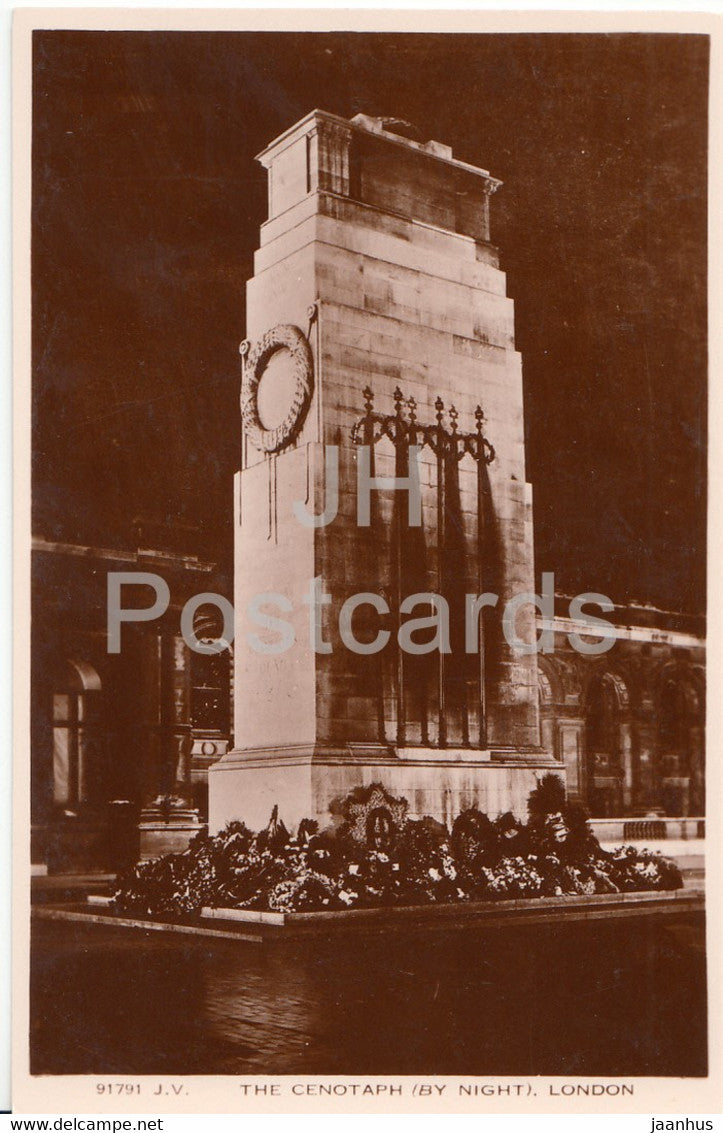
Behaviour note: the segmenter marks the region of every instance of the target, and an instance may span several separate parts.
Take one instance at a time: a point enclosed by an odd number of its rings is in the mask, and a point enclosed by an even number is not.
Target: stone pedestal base
[[[184,851],[193,837],[205,829],[200,821],[196,810],[182,808],[174,809],[169,812],[157,807],[150,807],[143,810],[138,828],[140,836],[140,860],[147,860],[167,853]]]
[[[422,748],[404,749],[395,754],[382,748],[346,751],[288,747],[280,750],[231,751],[209,770],[209,831],[214,834],[232,820],[242,820],[252,831],[266,827],[274,805],[279,805],[279,817],[292,832],[303,818],[315,818],[322,827],[330,821],[329,806],[334,799],[343,799],[354,787],[380,782],[390,794],[407,799],[410,819],[430,815],[450,826],[459,812],[474,805],[492,817],[511,809],[519,818],[527,818],[527,797],[543,774],[552,770],[564,778],[564,765],[539,753],[477,751]]]

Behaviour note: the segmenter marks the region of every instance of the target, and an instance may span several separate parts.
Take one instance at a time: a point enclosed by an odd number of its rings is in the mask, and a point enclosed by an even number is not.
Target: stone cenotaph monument
[[[528,794],[543,770],[563,770],[539,745],[531,488],[526,484],[521,359],[514,346],[514,314],[489,228],[489,200],[500,184],[484,170],[455,159],[449,146],[421,139],[409,123],[360,115],[351,120],[315,110],[271,143],[258,158],[268,172],[269,208],[247,293],[247,340],[242,345],[242,461],[235,483],[235,746],[209,772],[209,821],[212,832],[236,818],[259,830],[275,805],[289,828],[306,816],[326,822],[330,804],[357,786],[377,782],[409,803],[410,816],[430,815],[449,823],[460,810],[475,804],[491,815],[510,809],[523,815]]]

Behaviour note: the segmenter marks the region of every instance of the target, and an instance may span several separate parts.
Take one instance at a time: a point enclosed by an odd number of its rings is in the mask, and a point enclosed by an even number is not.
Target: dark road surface
[[[161,1074],[371,1074],[697,1076],[706,1074],[706,990],[703,916],[690,914],[680,918],[603,921],[498,929],[361,935],[257,945],[44,921],[34,925],[31,991],[31,1069],[32,1073]]]

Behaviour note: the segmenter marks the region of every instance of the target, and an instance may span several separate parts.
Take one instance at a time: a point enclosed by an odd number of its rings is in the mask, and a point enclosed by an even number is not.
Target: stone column
[[[630,814],[633,808],[634,776],[633,757],[630,720],[625,719],[620,722],[619,734],[620,756],[623,773],[622,790],[623,809],[625,814]]]
[[[584,755],[584,720],[580,717],[568,717],[559,720],[558,724],[559,746],[559,755],[565,766],[567,775],[566,781],[568,797],[574,801],[583,801],[585,792],[583,759]]]
[[[493,814],[510,809],[524,816],[527,797],[543,770],[563,770],[540,746],[534,610],[523,606],[516,621],[521,648],[513,653],[501,633],[501,613],[489,630],[484,658],[486,729],[479,726],[479,705],[465,717],[464,701],[481,678],[468,679],[469,656],[455,668],[440,653],[415,668],[396,646],[401,600],[414,593],[450,593],[450,608],[460,600],[450,577],[466,592],[496,591],[499,612],[512,597],[535,592],[531,485],[526,482],[521,360],[514,344],[514,312],[496,250],[489,244],[488,197],[499,184],[487,171],[455,159],[449,146],[398,134],[381,119],[345,119],[315,110],[272,142],[258,158],[270,177],[270,216],[263,226],[253,279],[248,282],[242,380],[243,460],[235,485],[235,747],[209,770],[209,824],[213,830],[238,817],[258,830],[276,805],[288,827],[305,817],[326,821],[330,802],[358,785],[380,781],[390,793],[409,798],[411,814],[445,817],[475,804]],[[473,431],[480,406],[485,434],[496,453],[480,487],[473,459],[458,460],[450,475],[429,444],[420,455],[423,526],[404,527],[404,498],[375,492],[372,555],[369,528],[358,521],[357,475],[362,462],[351,435],[365,412],[365,387],[371,387],[375,413],[414,414],[415,428]],[[388,599],[381,616],[391,636],[388,653],[363,655],[347,648],[338,619],[345,602],[367,593]],[[299,521],[295,503],[319,515],[327,502],[326,446],[339,454],[338,510],[332,522],[314,528]],[[317,649],[309,631],[310,585],[319,576],[331,603],[319,608],[326,651]],[[282,617],[289,646],[280,648],[279,633],[249,614],[260,595],[280,595],[285,608],[267,604],[263,616]],[[395,473],[394,457],[378,443],[374,449],[375,477]],[[448,511],[438,501],[453,501],[457,526],[447,531]],[[479,497],[483,497],[483,539],[479,535]],[[368,632],[381,627],[375,613]]]

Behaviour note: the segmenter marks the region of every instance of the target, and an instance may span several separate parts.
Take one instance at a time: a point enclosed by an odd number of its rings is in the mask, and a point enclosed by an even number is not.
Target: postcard
[[[718,823],[717,698],[709,686],[708,578],[709,417],[718,405],[708,368],[718,329],[709,320],[709,213],[714,207],[715,17],[673,14],[105,10],[17,11],[15,25],[17,656],[14,1109],[25,1113],[460,1112],[712,1113],[720,1110]]]

